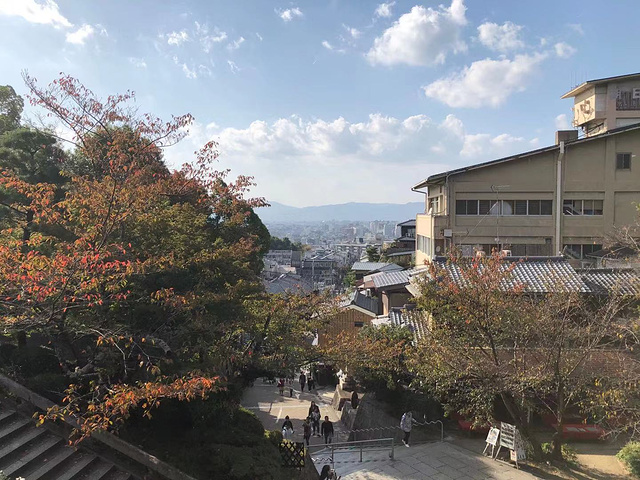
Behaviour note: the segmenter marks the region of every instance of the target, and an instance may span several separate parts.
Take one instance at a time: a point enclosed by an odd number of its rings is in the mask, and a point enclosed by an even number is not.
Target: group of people
[[[321,416],[319,406],[313,401],[312,401],[308,411],[308,415],[303,422],[303,437],[307,446],[309,446],[311,436],[319,436],[324,437],[325,446],[332,442],[334,431],[333,423],[330,421],[328,416],[324,416],[324,421],[320,425],[320,420]],[[286,416],[282,426],[282,432],[284,440],[291,440],[294,433],[293,424],[288,415]]]
[[[304,392],[306,385],[309,392],[315,389],[315,380],[312,374],[307,374],[301,371],[300,373],[299,380],[301,392]],[[285,378],[281,377],[278,382],[278,387],[279,393],[282,397],[285,392],[287,382]],[[293,377],[289,381],[289,396],[292,397],[294,392],[293,387]]]

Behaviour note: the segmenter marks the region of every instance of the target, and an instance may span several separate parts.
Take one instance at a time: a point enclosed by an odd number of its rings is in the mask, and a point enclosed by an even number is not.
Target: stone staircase
[[[120,468],[113,463],[83,448],[75,448],[68,446],[67,439],[44,427],[36,427],[33,420],[5,404],[0,404],[0,470],[11,479],[22,477],[28,480],[139,480],[136,476]]]

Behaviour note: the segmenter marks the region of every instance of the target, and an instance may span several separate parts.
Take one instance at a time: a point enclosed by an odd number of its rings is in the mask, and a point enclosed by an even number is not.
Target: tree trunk
[[[553,437],[553,441],[552,458],[555,460],[562,460],[562,437],[564,421],[565,401],[563,384],[560,382],[557,389],[557,406],[556,410],[557,426],[557,431]]]
[[[531,445],[533,450],[533,460],[539,461],[542,460],[543,454],[540,441],[530,429],[528,424],[523,419],[521,408],[519,407],[511,396],[505,393],[501,393],[500,395],[503,402],[514,422],[514,424],[520,432],[524,440],[528,441]]]

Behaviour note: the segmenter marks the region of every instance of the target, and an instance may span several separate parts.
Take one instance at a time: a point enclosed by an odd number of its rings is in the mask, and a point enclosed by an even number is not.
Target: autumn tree
[[[242,369],[243,354],[253,335],[252,313],[247,310],[246,299],[262,294],[259,278],[260,255],[268,248],[268,233],[252,209],[266,204],[262,199],[245,198],[252,181],[248,176],[229,181],[227,171],[217,171],[213,166],[218,155],[215,142],[207,143],[179,171],[170,171],[164,164],[162,151],[182,139],[192,119],[189,114],[164,121],[147,114],[139,115],[131,105],[135,98],[131,91],[102,100],[73,78],[64,75],[44,89],[25,74],[30,102],[73,133],[73,150],[69,155],[70,161],[60,167],[54,155],[34,156],[34,162],[52,170],[55,175],[32,176],[21,161],[5,162],[0,177],[0,186],[10,209],[33,214],[16,216],[0,235],[0,316],[5,332],[27,331],[40,333],[51,340],[51,344],[69,380],[74,383],[67,397],[67,409],[53,414],[73,413],[81,416],[82,436],[125,418],[131,407],[151,408],[156,399],[172,396],[187,399],[219,389],[219,377]],[[63,178],[64,188],[60,187],[56,174]]]
[[[432,262],[427,273],[416,280],[420,293],[418,304],[430,317],[428,332],[419,344],[411,366],[416,376],[434,389],[449,410],[459,411],[479,422],[495,419],[496,400],[507,409],[510,422],[515,424],[533,447],[535,458],[541,458],[540,442],[529,426],[528,411],[554,414],[560,433],[568,409],[586,412],[585,401],[595,395],[607,395],[615,391],[621,393],[632,364],[637,363],[632,351],[633,338],[628,334],[635,319],[622,316],[629,299],[614,290],[598,301],[585,295],[585,289],[577,288],[572,279],[553,275],[538,279],[546,283],[543,289],[533,289],[513,276],[519,263],[505,260],[497,255],[467,259],[453,254],[446,264]],[[561,440],[559,434],[554,441],[554,456],[559,457]]]

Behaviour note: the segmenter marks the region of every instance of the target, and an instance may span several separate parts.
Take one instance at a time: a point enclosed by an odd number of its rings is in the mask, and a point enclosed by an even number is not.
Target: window
[[[431,239],[428,237],[421,235],[417,234],[417,249],[422,252],[428,255],[432,255],[431,248]]]
[[[354,321],[354,327],[356,328],[360,328],[364,326],[364,322],[360,321],[356,321],[355,323]]]
[[[577,259],[583,259],[597,251],[602,250],[603,247],[602,244],[565,244],[563,248],[564,254],[572,258]]]
[[[515,203],[515,215],[527,215],[527,201],[525,200],[516,200]]]
[[[563,211],[564,215],[586,215],[590,216],[599,215],[603,215],[603,200],[567,200],[569,199],[563,201]]]
[[[616,169],[620,170],[629,169],[631,168],[631,153],[617,153],[616,156]]]
[[[429,200],[429,209],[431,213],[435,214],[440,212],[440,197],[435,197],[430,199]]]
[[[456,200],[456,215],[490,215],[494,216],[499,215],[503,216],[520,215],[543,215],[548,216],[552,215],[552,210],[553,204],[552,200]],[[594,202],[593,207],[595,212],[596,207]],[[600,202],[600,211],[601,209],[601,200]]]

